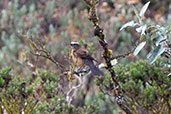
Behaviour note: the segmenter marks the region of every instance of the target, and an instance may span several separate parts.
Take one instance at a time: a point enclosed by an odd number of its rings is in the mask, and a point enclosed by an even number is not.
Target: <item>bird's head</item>
[[[71,47],[71,48],[76,49],[78,49],[82,46],[78,43],[80,42],[72,42],[70,43]]]

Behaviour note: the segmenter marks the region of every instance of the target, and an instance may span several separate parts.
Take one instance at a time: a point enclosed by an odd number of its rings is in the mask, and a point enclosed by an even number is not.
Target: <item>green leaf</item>
[[[150,1],[146,3],[141,10],[139,14],[140,17],[143,17],[145,12],[146,12],[147,9],[150,3]]]
[[[171,57],[169,57],[168,62],[169,63],[171,64]]]
[[[143,42],[142,42],[138,45],[134,51],[133,55],[135,55],[136,56],[142,49],[145,45],[146,43],[146,41],[145,41]]]
[[[137,25],[139,24],[135,21],[130,21],[128,22],[121,27],[120,30],[120,31],[129,26],[132,27],[136,26]]]
[[[149,33],[147,33],[146,36],[146,40],[149,46],[150,45],[151,46],[152,45],[152,41]]]
[[[165,48],[160,45],[158,46],[147,55],[148,60],[149,59],[151,65],[155,60],[156,62],[156,60],[165,50]]]
[[[33,14],[35,10],[35,5],[33,4],[31,4],[29,8],[29,13]]]
[[[0,78],[0,87],[3,87],[5,85],[5,81],[1,76]]]

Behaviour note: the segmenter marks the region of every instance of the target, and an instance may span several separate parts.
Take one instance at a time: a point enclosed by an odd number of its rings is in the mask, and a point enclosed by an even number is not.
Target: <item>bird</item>
[[[90,55],[87,49],[82,48],[80,44],[78,43],[80,42],[73,42],[73,41],[70,43],[71,47],[71,56],[74,62],[77,66],[81,68],[81,67],[88,66],[90,70],[92,75],[103,76],[104,74],[94,63],[95,59]]]

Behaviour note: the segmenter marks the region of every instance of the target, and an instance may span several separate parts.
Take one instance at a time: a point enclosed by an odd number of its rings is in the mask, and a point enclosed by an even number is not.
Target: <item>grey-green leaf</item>
[[[156,40],[155,45],[158,46],[161,42],[163,40],[167,38],[167,36],[160,36],[156,38]]]
[[[138,45],[134,51],[133,55],[135,55],[136,56],[142,49],[145,45],[146,43],[146,41],[145,41],[143,42],[142,42]]]
[[[129,26],[132,27],[136,26],[137,25],[139,24],[135,21],[130,21],[128,22],[121,27],[120,30],[120,31]]]
[[[150,3],[150,1],[146,3],[141,10],[139,14],[140,17],[143,17]]]
[[[147,55],[147,57],[149,60],[150,64],[151,64],[156,61],[156,60],[165,50],[166,49],[162,46],[160,45],[158,46]]]
[[[138,28],[136,28],[136,30],[141,36],[144,35],[145,35],[145,31],[147,27],[146,23],[145,25],[141,26]]]
[[[168,62],[170,65],[171,63],[171,57],[169,57]]]

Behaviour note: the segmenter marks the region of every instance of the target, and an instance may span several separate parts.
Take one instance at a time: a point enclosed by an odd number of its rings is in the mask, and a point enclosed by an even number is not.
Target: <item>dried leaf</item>
[[[48,38],[49,37],[45,36],[45,44],[49,43],[48,42]]]
[[[128,0],[127,3],[130,4],[136,4],[140,2],[139,0]]]
[[[30,46],[35,53],[37,49],[36,48],[36,47],[35,43],[31,43]]]

